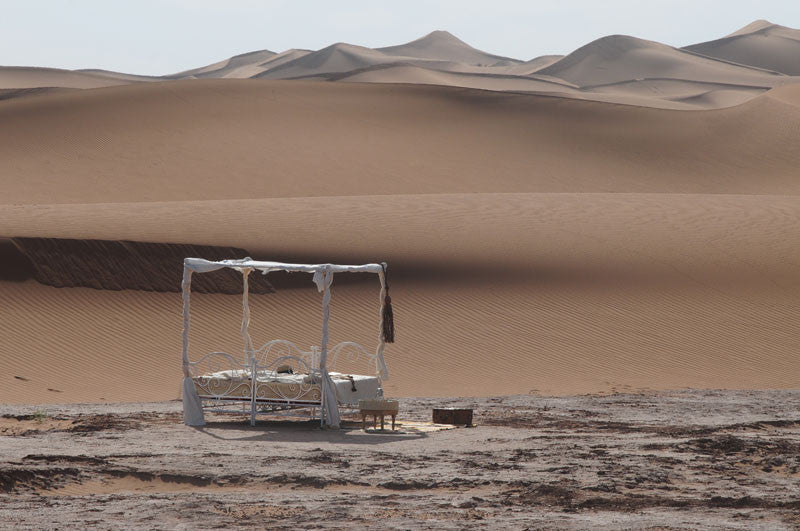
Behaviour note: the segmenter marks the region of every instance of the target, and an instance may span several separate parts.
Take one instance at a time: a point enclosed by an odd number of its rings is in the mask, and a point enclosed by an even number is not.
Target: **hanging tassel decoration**
[[[389,294],[389,286],[386,271],[386,265],[384,262],[382,265],[384,275],[383,276],[385,293],[382,312],[382,338],[385,343],[394,343],[394,332],[393,311],[391,303],[391,298]]]

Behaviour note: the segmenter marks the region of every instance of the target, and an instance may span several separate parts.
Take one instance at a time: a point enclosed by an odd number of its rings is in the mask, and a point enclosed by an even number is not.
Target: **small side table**
[[[362,421],[362,429],[366,431],[366,420],[367,416],[373,416],[373,427],[377,429],[377,418],[380,417],[381,423],[381,430],[384,430],[385,422],[385,416],[391,416],[392,422],[392,431],[395,431],[395,423],[399,408],[399,402],[395,400],[372,399],[366,400],[359,400],[359,409]]]

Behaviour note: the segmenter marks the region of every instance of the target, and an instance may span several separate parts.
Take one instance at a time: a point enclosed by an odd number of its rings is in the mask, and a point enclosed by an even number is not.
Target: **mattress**
[[[320,377],[317,375],[276,373],[272,371],[258,371],[256,377],[256,399],[303,401],[319,402],[321,398]],[[242,370],[227,370],[200,376],[193,378],[196,391],[200,397],[229,398],[249,398],[251,394],[251,380],[248,373]],[[353,375],[331,372],[330,375],[333,381],[339,403],[356,406],[359,399],[376,398],[381,381],[376,376]]]

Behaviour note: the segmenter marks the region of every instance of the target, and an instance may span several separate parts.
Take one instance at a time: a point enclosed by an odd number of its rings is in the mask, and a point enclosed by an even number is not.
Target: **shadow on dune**
[[[0,239],[0,280],[22,281],[32,278],[42,284],[57,287],[87,287],[96,289],[117,291],[126,289],[161,292],[180,292],[183,269],[183,257],[198,257],[214,260],[246,257],[248,252],[240,248],[168,243],[157,243],[84,239],[30,238]],[[193,277],[192,291],[203,293],[241,294],[242,279],[239,273],[228,269]],[[252,275],[250,283],[250,292],[259,294],[272,293],[274,289],[263,275]]]

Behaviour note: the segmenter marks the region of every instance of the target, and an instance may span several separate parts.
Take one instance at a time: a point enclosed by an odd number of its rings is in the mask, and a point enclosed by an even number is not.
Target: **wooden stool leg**
[[[362,416],[362,430],[365,431],[366,431],[366,414],[362,413],[361,418]]]
[[[380,415],[381,419],[381,431],[385,430],[384,429],[384,421],[385,423],[384,415],[382,414]]]
[[[392,431],[395,431],[395,423],[396,415],[392,415]]]

